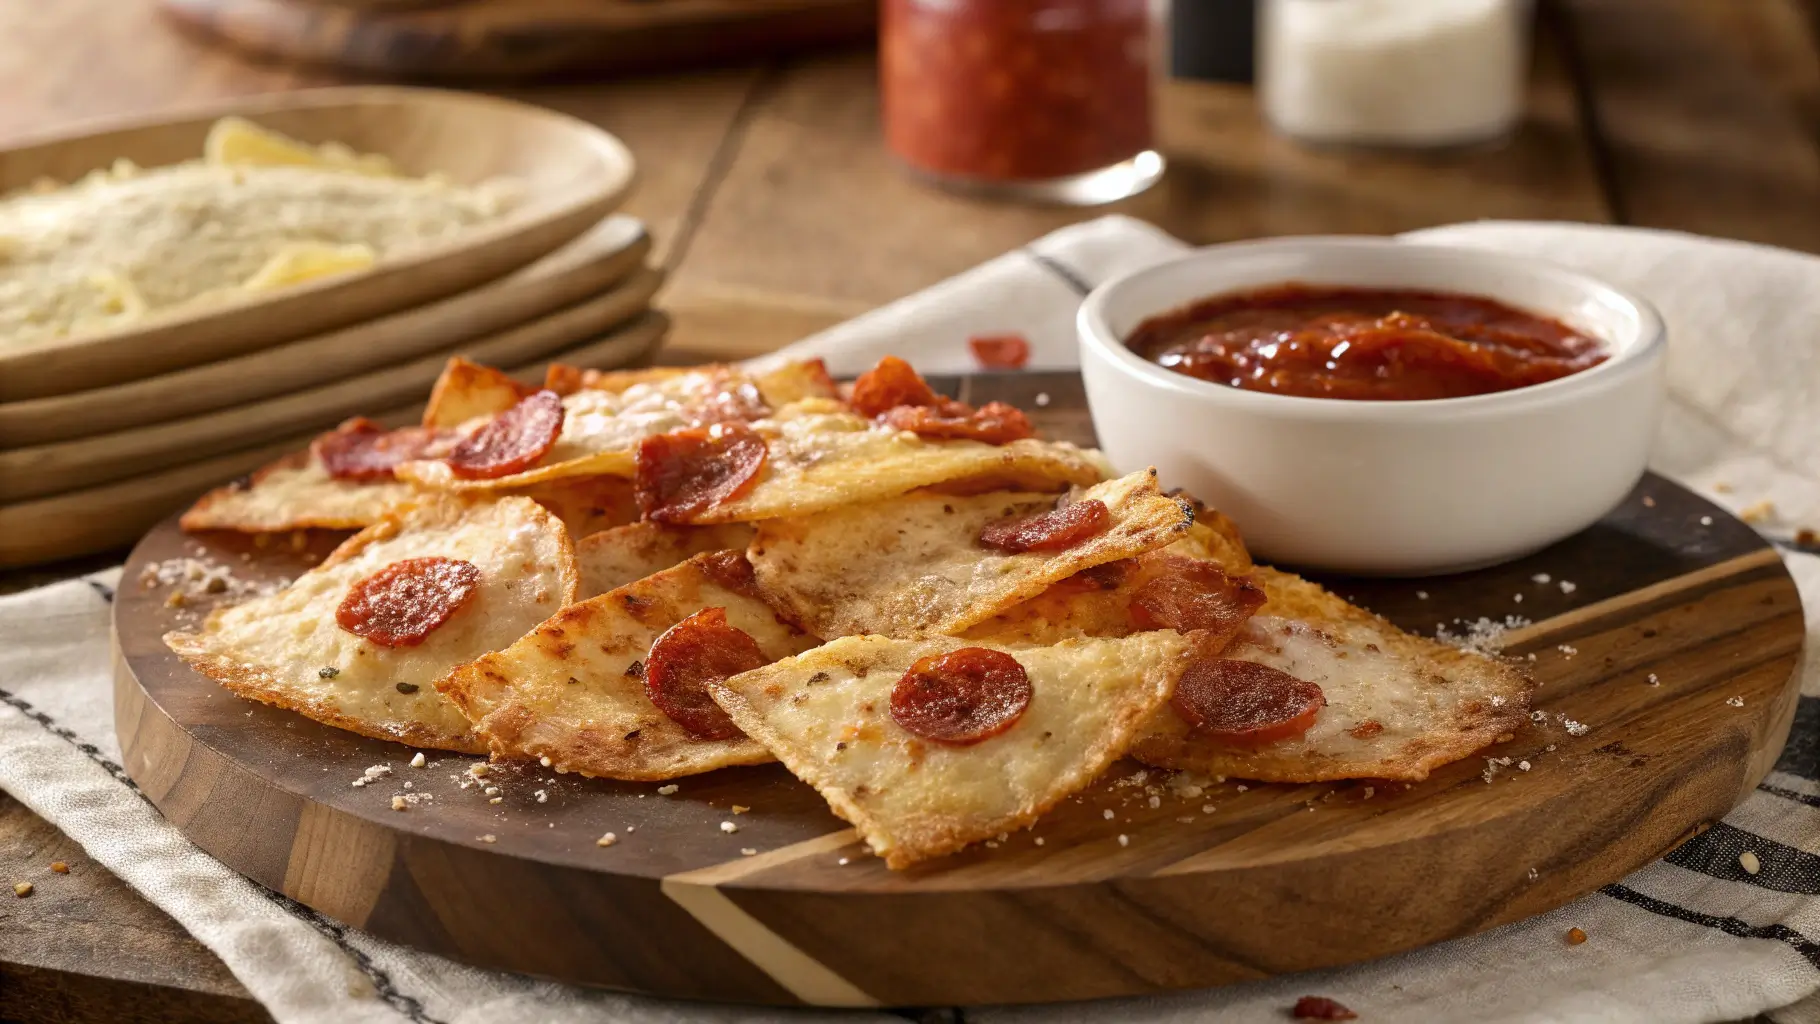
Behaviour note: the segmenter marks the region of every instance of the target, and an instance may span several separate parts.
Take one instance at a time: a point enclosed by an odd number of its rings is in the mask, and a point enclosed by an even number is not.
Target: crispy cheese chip
[[[635,448],[642,438],[701,423],[729,419],[757,418],[767,411],[751,378],[727,367],[713,366],[694,370],[644,370],[592,377],[584,373],[582,385],[561,395],[563,421],[554,443],[529,469],[500,476],[477,479],[461,478],[442,460],[423,460],[406,463],[397,468],[399,477],[440,489],[459,491],[513,490],[566,477],[594,475],[632,476]],[[460,428],[465,435],[479,429],[491,416],[469,421]]]
[[[700,556],[651,577],[565,608],[513,646],[458,669],[438,684],[502,756],[549,759],[554,767],[583,774],[633,780],[659,780],[772,759],[763,746],[743,736],[712,740],[697,738],[658,709],[646,693],[646,667],[652,643],[674,625],[707,608],[724,608],[729,625],[751,636],[766,657],[782,658],[813,646],[817,642],[780,619],[737,578],[743,562],[735,552]]]
[[[1169,630],[1118,639],[1073,640],[1051,647],[989,647],[1012,655],[1028,676],[1029,702],[1009,727],[975,743],[956,745],[923,739],[898,723],[891,709],[898,683],[915,662],[969,647],[969,642],[943,637],[907,640],[870,636],[841,638],[802,655],[737,676],[709,689],[745,733],[763,742],[796,776],[818,789],[836,813],[851,823],[891,868],[902,868],[1031,823],[1060,800],[1086,786],[1123,752],[1142,724],[1164,704],[1194,651],[1190,639]]]
[[[637,521],[638,513],[631,482],[618,476],[562,478],[527,488],[522,493],[543,505],[563,522],[571,537],[579,543],[583,538]],[[582,596],[593,596],[584,590]]]
[[[859,418],[829,400],[809,399],[780,412],[778,417],[752,425],[767,437],[770,453],[758,483],[736,500],[710,507],[691,518],[696,523],[749,521],[810,514],[847,505],[876,501],[937,484],[968,484],[971,491],[992,490],[1054,491],[1097,482],[1104,476],[1097,455],[1068,444],[1027,439],[1000,446],[971,441],[931,441]]]
[[[773,409],[780,409],[810,398],[829,399],[838,398],[838,389],[822,360],[818,358],[804,361],[792,362],[756,377],[756,384],[765,402]]]
[[[576,580],[571,544],[558,521],[529,498],[513,497],[479,505],[444,499],[389,516],[343,543],[333,554],[280,592],[215,612],[200,631],[167,633],[165,643],[198,671],[240,695],[301,712],[308,717],[364,735],[440,749],[482,753],[486,747],[457,709],[436,693],[434,683],[452,669],[514,642],[574,597]],[[436,594],[427,581],[388,608],[395,618],[433,627],[392,647],[351,630],[365,627],[372,636],[396,623],[362,623],[349,597],[416,567],[458,563],[473,567],[460,573],[466,589],[448,607],[432,608]]]
[[[1133,757],[1155,766],[1272,782],[1314,782],[1360,777],[1420,781],[1437,767],[1468,756],[1518,728],[1526,717],[1533,683],[1505,663],[1402,632],[1389,623],[1294,575],[1260,567],[1253,572],[1268,594],[1268,601],[1222,656],[1266,665],[1321,687],[1327,702],[1305,735],[1258,746],[1226,744],[1195,734],[1170,707],[1160,711],[1132,751]]]
[[[753,528],[746,524],[727,524],[699,527],[674,527],[652,522],[635,522],[594,533],[579,540],[576,546],[577,562],[581,577],[581,594],[585,598],[605,593],[675,566],[694,555],[723,550],[745,550],[753,535]]]
[[[829,510],[812,516],[761,522],[749,552],[761,587],[770,599],[812,631],[824,636],[871,634],[905,636],[959,632],[1040,593],[1077,571],[1160,547],[1184,535],[1191,518],[1184,504],[1159,492],[1151,470],[1096,485],[1080,494],[1078,501],[1103,501],[1111,521],[1101,532],[1064,549],[1009,553],[980,543],[981,530],[989,524],[1042,513],[1055,505],[1051,495],[993,494],[964,497],[922,493]]]
[[[418,501],[423,495],[410,484],[394,480],[378,481],[339,480],[330,476],[320,460],[307,450],[290,455],[254,472],[248,479],[219,487],[205,494],[181,517],[180,525],[186,531],[229,530],[253,533],[315,528],[330,529],[360,529],[379,521],[388,511]]]
[[[456,356],[451,358],[433,388],[421,421],[425,428],[456,428],[468,422],[493,416],[506,411],[535,390],[520,383],[501,371]]]

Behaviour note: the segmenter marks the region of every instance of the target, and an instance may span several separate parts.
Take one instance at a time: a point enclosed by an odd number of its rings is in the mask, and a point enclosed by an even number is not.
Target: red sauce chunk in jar
[[[982,182],[1040,181],[1084,174],[1121,164],[1151,147],[1150,13],[1147,0],[883,0],[880,51],[881,88],[886,142],[893,153],[912,168],[937,177]]]
[[[1125,342],[1132,351],[1162,366],[1187,375],[1241,389],[1301,397],[1382,401],[1456,398],[1510,390],[1548,382],[1593,367],[1608,358],[1602,343],[1560,323],[1487,298],[1438,292],[1288,285],[1211,298],[1143,322]]]

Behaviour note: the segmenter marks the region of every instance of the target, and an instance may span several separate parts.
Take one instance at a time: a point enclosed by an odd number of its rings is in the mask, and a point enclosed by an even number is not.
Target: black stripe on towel
[[[1774,769],[1811,780],[1820,780],[1820,698],[1801,696],[1799,700],[1787,743]]]
[[[1670,852],[1664,859],[1668,863],[1717,879],[1740,882],[1779,892],[1807,895],[1820,895],[1820,856],[1767,839],[1720,821],[1703,833]],[[1740,858],[1747,851],[1755,856],[1759,868],[1755,875],[1745,870]]]
[[[1800,933],[1781,924],[1752,926],[1736,918],[1705,914],[1647,896],[1621,884],[1614,883],[1599,889],[1602,894],[1658,915],[1712,928],[1740,938],[1769,939],[1786,943],[1814,967],[1820,971],[1820,946]]]
[[[1082,297],[1092,291],[1093,287],[1086,279],[1072,268],[1052,257],[1026,247],[1023,251],[1036,263],[1067,284]]]

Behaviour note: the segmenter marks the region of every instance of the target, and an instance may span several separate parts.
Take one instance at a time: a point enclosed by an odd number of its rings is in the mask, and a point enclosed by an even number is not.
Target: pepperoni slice
[[[918,407],[936,405],[943,401],[908,363],[896,356],[886,356],[873,368],[855,379],[848,401],[851,407],[862,416],[877,417],[901,406]]]
[[[1305,996],[1298,999],[1292,1010],[1292,1018],[1300,1020],[1346,1021],[1358,1019],[1358,1015],[1342,1004],[1327,997]]]
[[[705,427],[686,428],[642,439],[635,455],[635,492],[644,517],[658,522],[686,523],[699,513],[745,494],[755,485],[769,455],[764,437],[744,424],[726,423]]]
[[[894,686],[890,703],[890,716],[904,729],[922,738],[950,745],[971,745],[1006,731],[1021,717],[1032,699],[1032,688],[1025,670],[1010,654],[985,648],[970,647],[919,659]]]
[[[1202,658],[1190,664],[1179,680],[1171,702],[1179,715],[1193,727],[1210,737],[1235,743],[1260,744],[1298,736],[1307,731],[1326,702],[1321,688],[1274,668],[1252,662],[1220,658]]]
[[[481,574],[478,567],[467,561],[442,557],[420,557],[394,562],[353,584],[337,609],[336,622],[344,630],[390,648],[416,646],[475,597]]]
[[[544,389],[522,399],[511,408],[497,415],[458,444],[445,460],[455,476],[467,479],[491,479],[510,475],[530,468],[553,447],[561,431],[565,413],[561,398],[555,391]]]
[[[750,597],[758,598],[758,591],[754,569],[743,553],[737,550],[726,550],[699,555],[696,560],[704,575],[726,589]]]
[[[975,359],[982,368],[993,370],[1013,370],[1023,368],[1028,362],[1031,350],[1028,340],[1019,334],[977,336],[969,339],[968,345]]]
[[[1230,638],[1266,601],[1265,591],[1248,578],[1229,576],[1212,563],[1168,555],[1168,561],[1161,574],[1139,587],[1129,606],[1130,617],[1138,630],[1171,629],[1181,632],[1205,630]]]
[[[645,662],[645,690],[652,703],[694,737],[705,740],[722,740],[744,735],[737,725],[713,700],[706,687],[711,684],[770,663],[750,635],[728,624],[724,608],[707,608],[677,623],[653,641]]]
[[[312,451],[332,478],[353,481],[374,481],[394,478],[394,468],[401,463],[424,457],[437,442],[447,440],[449,436],[446,432],[424,427],[407,427],[389,431],[370,419],[356,418],[341,425],[336,431],[319,436],[311,444]]]
[[[882,417],[883,422],[896,429],[912,431],[922,437],[942,439],[968,439],[995,445],[1001,445],[1034,436],[1035,431],[1026,415],[1016,408],[1001,402],[992,402],[976,410],[963,403],[948,401],[939,406],[901,406],[888,410]]]
[[[1105,531],[1111,523],[1110,511],[1104,503],[1096,499],[1085,499],[1055,510],[1024,518],[1003,519],[987,524],[979,534],[981,544],[1009,553],[1036,551],[1059,551],[1078,545]]]

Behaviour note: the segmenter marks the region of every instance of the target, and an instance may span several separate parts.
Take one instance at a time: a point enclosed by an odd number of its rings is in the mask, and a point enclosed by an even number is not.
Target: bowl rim
[[[1083,300],[1076,314],[1077,336],[1083,348],[1092,347],[1119,369],[1151,386],[1258,414],[1317,419],[1430,420],[1497,415],[1603,393],[1659,366],[1667,349],[1666,327],[1657,309],[1639,295],[1600,278],[1545,259],[1481,249],[1403,241],[1383,236],[1312,235],[1249,240],[1201,247],[1177,257],[1120,274],[1096,286]],[[1612,354],[1596,366],[1544,383],[1479,395],[1433,399],[1380,401],[1283,395],[1231,387],[1169,370],[1131,351],[1112,329],[1105,309],[1120,292],[1140,280],[1200,261],[1215,265],[1229,257],[1268,249],[1361,250],[1398,256],[1442,255],[1493,269],[1513,270],[1549,278],[1630,308],[1637,322],[1636,333],[1625,340],[1599,337]],[[1204,298],[1245,289],[1214,287],[1175,306],[1145,314],[1153,317]],[[1525,305],[1502,298],[1494,288],[1457,293],[1480,295],[1524,309]],[[1551,310],[1533,310],[1543,315],[1559,316]]]

